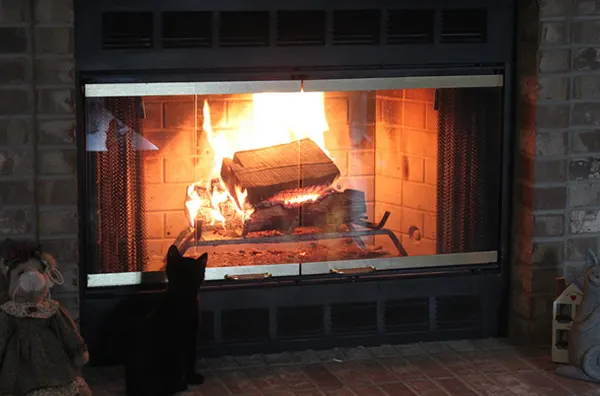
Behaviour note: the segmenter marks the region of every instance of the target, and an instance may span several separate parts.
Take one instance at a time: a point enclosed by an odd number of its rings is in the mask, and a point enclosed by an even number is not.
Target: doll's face
[[[50,284],[46,270],[47,266],[35,258],[32,258],[25,262],[18,264],[7,272],[9,284],[9,288],[8,292],[11,299],[17,302],[37,302],[48,295]]]

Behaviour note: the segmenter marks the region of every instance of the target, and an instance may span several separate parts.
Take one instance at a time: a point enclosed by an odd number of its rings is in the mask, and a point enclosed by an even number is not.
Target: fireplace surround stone
[[[598,251],[600,243],[600,221],[598,172],[600,161],[600,88],[598,68],[600,6],[590,0],[519,0],[518,30],[519,44],[517,59],[519,87],[516,91],[518,136],[516,140],[513,209],[509,326],[511,338],[518,341],[545,341],[550,339],[551,303],[555,294],[555,277],[582,265],[586,248]],[[0,0],[0,119],[0,239],[8,237],[39,239],[59,259],[66,283],[56,294],[77,316],[78,308],[78,246],[77,189],[74,104],[73,7],[72,0]]]

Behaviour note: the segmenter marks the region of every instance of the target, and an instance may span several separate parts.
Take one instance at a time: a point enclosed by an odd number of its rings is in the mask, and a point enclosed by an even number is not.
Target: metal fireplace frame
[[[437,41],[429,45],[375,45],[362,47],[278,48],[272,40],[267,48],[219,48],[215,37],[210,48],[167,52],[157,46],[143,50],[109,52],[101,48],[101,14],[112,11],[151,10],[158,25],[162,11],[193,10],[213,13],[213,22],[221,11],[269,10],[272,22],[276,10],[326,10],[329,22],[333,9],[386,9],[395,7],[395,1],[331,0],[326,6],[315,0],[288,2],[283,6],[268,0],[247,1],[233,0],[198,5],[192,0],[161,1],[157,0],[108,0],[101,2],[79,0],[76,4],[77,117],[78,125],[85,125],[85,86],[91,84],[112,88],[117,84],[142,87],[149,83],[178,83],[193,89],[196,82],[221,84],[236,81],[245,81],[249,92],[254,92],[253,83],[288,81],[296,86],[304,82],[304,89],[336,90],[340,80],[352,79],[354,87],[349,89],[378,89],[376,79],[385,88],[392,78],[401,78],[423,88],[423,78],[484,75],[503,77],[503,100],[502,153],[498,251],[475,253],[460,266],[456,255],[438,255],[439,264],[432,268],[430,256],[403,257],[412,261],[411,268],[394,268],[388,259],[359,260],[325,263],[338,271],[310,270],[310,263],[290,266],[307,268],[302,274],[293,272],[284,277],[238,276],[250,274],[243,267],[237,277],[226,278],[228,268],[210,269],[208,279],[201,291],[203,318],[201,350],[206,355],[237,354],[350,345],[362,345],[499,335],[505,330],[510,243],[514,114],[514,36],[491,37],[483,44],[446,45]],[[144,312],[151,308],[164,287],[164,273],[91,274],[87,251],[88,207],[86,185],[87,166],[85,133],[78,133],[80,256],[81,329],[90,347],[92,363],[111,363],[119,360],[119,344],[113,341],[121,336],[119,323],[127,319],[132,312]],[[488,29],[500,31],[514,25],[514,0],[454,0],[455,8],[486,7],[495,17],[490,17]],[[391,303],[416,301],[428,315],[427,322],[416,327],[404,326]],[[459,305],[467,302],[478,320],[457,319],[456,323],[448,319]],[[233,317],[244,317],[246,328],[260,327],[264,332],[243,337],[228,330],[232,325],[243,326]],[[437,10],[445,7],[443,0],[407,1],[403,7],[409,9],[427,7]],[[348,313],[363,313],[373,322],[341,325]],[[314,322],[319,331],[303,329],[303,325],[293,320],[298,317]],[[376,271],[351,271],[357,267],[368,268],[375,265]],[[97,96],[116,96],[113,91],[97,92]],[[439,16],[436,12],[435,36],[439,35]],[[159,28],[152,32],[155,44],[160,38]],[[283,272],[286,264],[276,264]],[[331,81],[331,88],[323,80]]]

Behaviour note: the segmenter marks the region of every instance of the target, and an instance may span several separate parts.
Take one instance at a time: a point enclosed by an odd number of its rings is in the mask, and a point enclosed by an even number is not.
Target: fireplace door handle
[[[342,275],[355,275],[373,272],[377,269],[373,266],[367,266],[369,267],[364,267],[345,269],[336,269],[334,268],[330,269],[330,273]]]
[[[227,274],[223,277],[227,280],[260,280],[272,278],[272,274],[267,272],[268,273],[256,274],[231,275]]]

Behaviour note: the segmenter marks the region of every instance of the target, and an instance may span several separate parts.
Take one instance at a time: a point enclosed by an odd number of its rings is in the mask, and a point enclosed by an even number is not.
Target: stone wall
[[[519,129],[513,236],[511,296],[510,333],[513,339],[525,342],[549,341],[552,302],[555,295],[554,278],[565,273],[574,273],[582,267],[586,250],[590,248],[598,253],[600,229],[600,2],[592,0],[519,0],[519,39],[518,60],[520,101],[518,108]]]
[[[78,316],[78,240],[74,98],[73,23],[72,0],[0,0],[0,240],[8,237],[39,239],[46,249],[56,255],[66,283],[52,294],[60,299]]]

